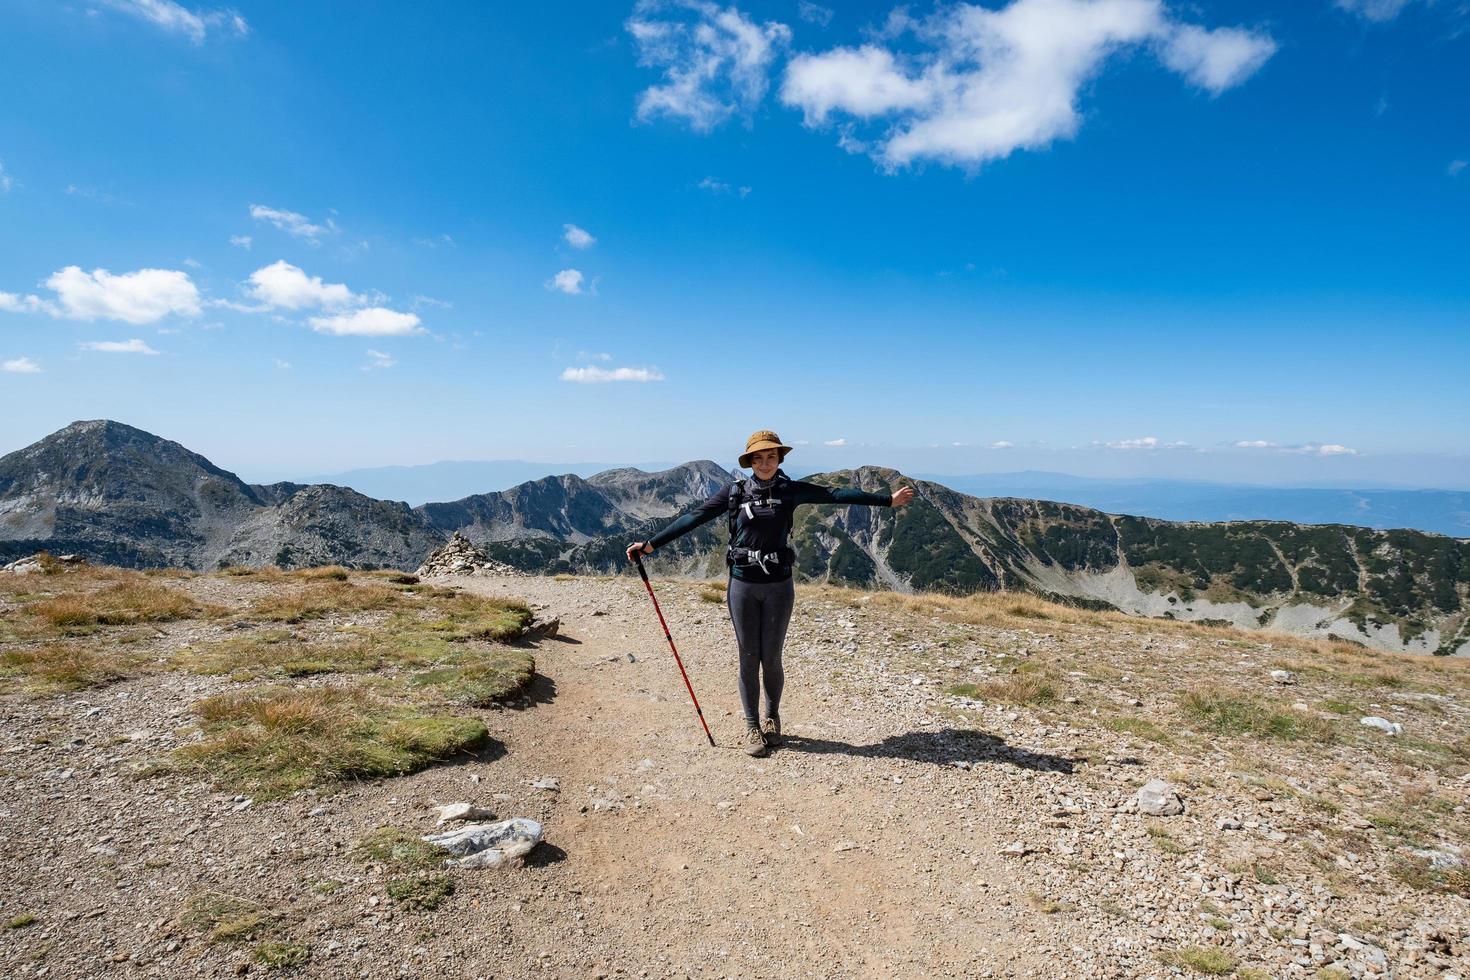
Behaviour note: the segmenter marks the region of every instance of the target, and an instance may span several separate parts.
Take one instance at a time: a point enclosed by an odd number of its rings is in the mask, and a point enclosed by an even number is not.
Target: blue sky
[[[77,418],[113,417],[175,439],[251,479],[283,478],[352,467],[453,459],[732,460],[750,429],[773,426],[815,466],[879,463],[943,474],[1045,468],[1089,475],[1470,487],[1470,12],[1452,0],[1306,0],[1292,4],[1086,0],[894,5],[680,0],[552,5],[343,3],[197,5],[158,0],[18,0],[0,9],[0,394],[0,452],[16,449]]]

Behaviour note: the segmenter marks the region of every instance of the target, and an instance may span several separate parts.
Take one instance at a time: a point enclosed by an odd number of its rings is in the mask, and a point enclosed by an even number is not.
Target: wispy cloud
[[[567,367],[560,376],[560,380],[568,382],[586,383],[633,382],[652,382],[665,380],[664,375],[655,368],[632,368],[624,367],[609,369],[593,366]]]
[[[253,237],[249,235],[231,235],[228,242],[233,246],[241,248],[248,251],[252,248]]]
[[[56,294],[54,299],[0,292],[0,312],[43,312],[57,318],[80,320],[110,319],[137,325],[152,323],[171,314],[196,316],[201,310],[200,293],[186,272],[176,270],[148,269],[117,275],[100,268],[88,273],[76,266],[69,266],[52,274],[44,283]]]
[[[30,374],[43,373],[39,363],[28,357],[23,356],[5,361],[0,366],[6,373]]]
[[[697,188],[716,195],[735,194],[742,198],[747,197],[753,189],[748,186],[736,186],[712,176],[707,176],[696,184]]]
[[[132,339],[125,341],[100,341],[84,342],[78,345],[80,349],[108,353],[142,354],[147,355],[159,355],[158,351],[153,349],[141,339]]]
[[[707,131],[737,115],[748,117],[763,99],[769,86],[768,72],[778,52],[791,41],[790,28],[772,20],[759,25],[734,6],[724,7],[708,0],[639,0],[626,26],[638,49],[640,65],[661,70],[663,82],[645,89],[638,97],[637,115],[640,120],[668,117],[685,122],[696,131]]]
[[[336,315],[310,318],[309,325],[317,332],[341,336],[406,336],[424,332],[420,319],[416,314],[399,312],[381,307],[370,307]]]
[[[548,290],[559,291],[568,295],[578,295],[583,292],[582,285],[584,278],[583,273],[575,269],[564,269],[555,274],[551,279],[546,281],[544,285]]]
[[[292,236],[303,240],[313,245],[319,244],[321,238],[337,231],[335,223],[329,218],[324,224],[314,223],[304,215],[296,212],[278,209],[253,203],[249,208],[250,217],[258,221],[263,221]]]
[[[839,437],[835,439],[824,441],[823,445],[831,447],[842,447],[847,445],[847,439]]]
[[[1336,6],[1373,22],[1386,22],[1396,18],[1412,0],[1336,0]]]
[[[12,190],[16,183],[13,177],[6,172],[3,161],[0,161],[0,193],[7,193]]]
[[[1268,440],[1254,439],[1256,440],[1238,440],[1231,444],[1234,448],[1249,450],[1267,450],[1284,453],[1324,456],[1353,456],[1360,455],[1358,450],[1339,444],[1313,442],[1297,444],[1284,444]]]
[[[1110,441],[1101,443],[1106,449],[1118,451],[1148,451],[1193,449],[1191,445],[1185,441],[1165,442],[1154,436],[1147,436],[1138,438]]]
[[[1447,167],[1447,172],[1449,176],[1456,177],[1467,167],[1467,161],[1461,159],[1457,159],[1451,161]]]
[[[804,21],[825,28],[831,23],[835,12],[831,9],[808,0],[799,0],[797,11],[799,18]]]
[[[438,235],[430,237],[422,237],[413,239],[414,244],[428,248],[437,248],[441,246],[452,248],[457,248],[457,243],[450,235],[442,233]]]
[[[292,364],[288,361],[278,358],[274,360],[275,367],[280,370],[289,370],[292,368]]]
[[[999,440],[992,442],[989,446],[989,448],[999,450],[1009,449],[1014,448],[1014,443],[1007,440]]]
[[[396,358],[386,353],[369,348],[366,352],[369,359],[361,370],[368,371],[391,368],[397,364]]]
[[[577,225],[568,223],[564,225],[564,239],[571,247],[579,249],[587,249],[594,245],[597,239],[591,234]]]
[[[196,12],[189,10],[173,0],[101,0],[105,6],[130,14],[168,32],[184,35],[197,45],[203,43],[209,32],[216,31],[243,37],[249,35],[249,26],[243,16],[233,9],[224,9]]]
[[[1264,33],[1237,28],[1208,29],[1174,20],[1161,0],[1015,0],[999,10],[963,3],[940,6],[932,16],[917,21],[906,15],[895,22],[888,36],[912,33],[921,47],[916,54],[873,43],[796,56],[788,63],[779,97],[784,104],[803,110],[807,126],[824,126],[835,113],[852,119],[838,132],[845,150],[870,153],[888,169],[897,169],[924,158],[971,168],[1023,149],[1036,149],[1075,135],[1082,121],[1076,104],[1085,85],[1113,57],[1131,48],[1151,49],[1167,67],[1213,95],[1235,86],[1257,71],[1276,51],[1276,43]],[[871,143],[855,136],[856,126],[888,119]]]

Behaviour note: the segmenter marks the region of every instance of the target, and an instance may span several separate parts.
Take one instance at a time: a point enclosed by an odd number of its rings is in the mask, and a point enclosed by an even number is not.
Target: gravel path
[[[1166,728],[1169,716],[1151,674],[1265,677],[1275,653],[1257,636],[1235,643],[1150,627],[970,625],[904,614],[833,591],[802,589],[787,652],[786,746],[764,760],[742,754],[733,644],[723,605],[706,602],[691,583],[660,584],[660,599],[720,747],[708,748],[640,582],[510,577],[452,580],[469,591],[522,597],[562,618],[561,636],[538,644],[536,680],[522,702],[483,715],[495,741],[481,754],[409,776],[257,804],[176,775],[137,777],[135,767],[179,744],[194,700],[239,686],[227,678],[160,673],[65,697],[0,696],[0,914],[37,921],[0,932],[0,960],[14,977],[190,977],[262,972],[243,944],[212,943],[180,918],[190,900],[207,889],[261,903],[312,956],[296,974],[325,977],[1167,977],[1190,969],[1165,965],[1160,954],[1190,947],[1218,951],[1261,976],[1313,977],[1330,964],[1350,976],[1469,977],[1470,919],[1463,896],[1407,889],[1386,872],[1405,847],[1364,816],[1404,789],[1404,767],[1376,758],[1359,743],[1292,752],[1197,739],[1161,742],[1103,729],[1090,712],[1130,709]],[[380,826],[430,833],[436,804],[463,800],[545,823],[546,842],[523,869],[453,873],[457,892],[434,912],[409,911],[386,896],[387,869],[363,863],[353,845]],[[1053,711],[981,703],[946,692],[960,681],[1002,677],[1027,657],[1072,671]],[[1380,709],[1450,741],[1468,728],[1457,690],[1432,712],[1400,695]],[[1463,826],[1466,762],[1418,773],[1446,828]],[[1145,819],[1129,801],[1153,777],[1173,780],[1186,802],[1184,815]],[[162,647],[189,641],[191,624],[163,629]],[[544,776],[558,780],[558,792],[532,788]],[[1309,676],[1285,697],[1308,697]]]

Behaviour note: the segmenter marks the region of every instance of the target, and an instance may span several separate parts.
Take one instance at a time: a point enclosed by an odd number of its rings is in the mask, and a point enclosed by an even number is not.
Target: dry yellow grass
[[[40,646],[0,651],[0,691],[6,687],[19,688],[37,694],[71,691],[112,683],[131,676],[136,667],[137,659],[117,652],[101,654],[73,643],[49,643]]]
[[[192,618],[213,611],[185,593],[136,576],[91,591],[72,591],[27,604],[24,611],[40,623],[59,630],[68,631],[103,625],[132,625]]]

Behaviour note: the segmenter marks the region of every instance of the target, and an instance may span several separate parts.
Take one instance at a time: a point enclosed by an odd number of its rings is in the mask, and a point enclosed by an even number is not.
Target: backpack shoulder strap
[[[742,504],[747,480],[738,477],[733,483],[729,494],[727,512],[730,538],[733,543],[736,530],[736,521],[739,508]]]

